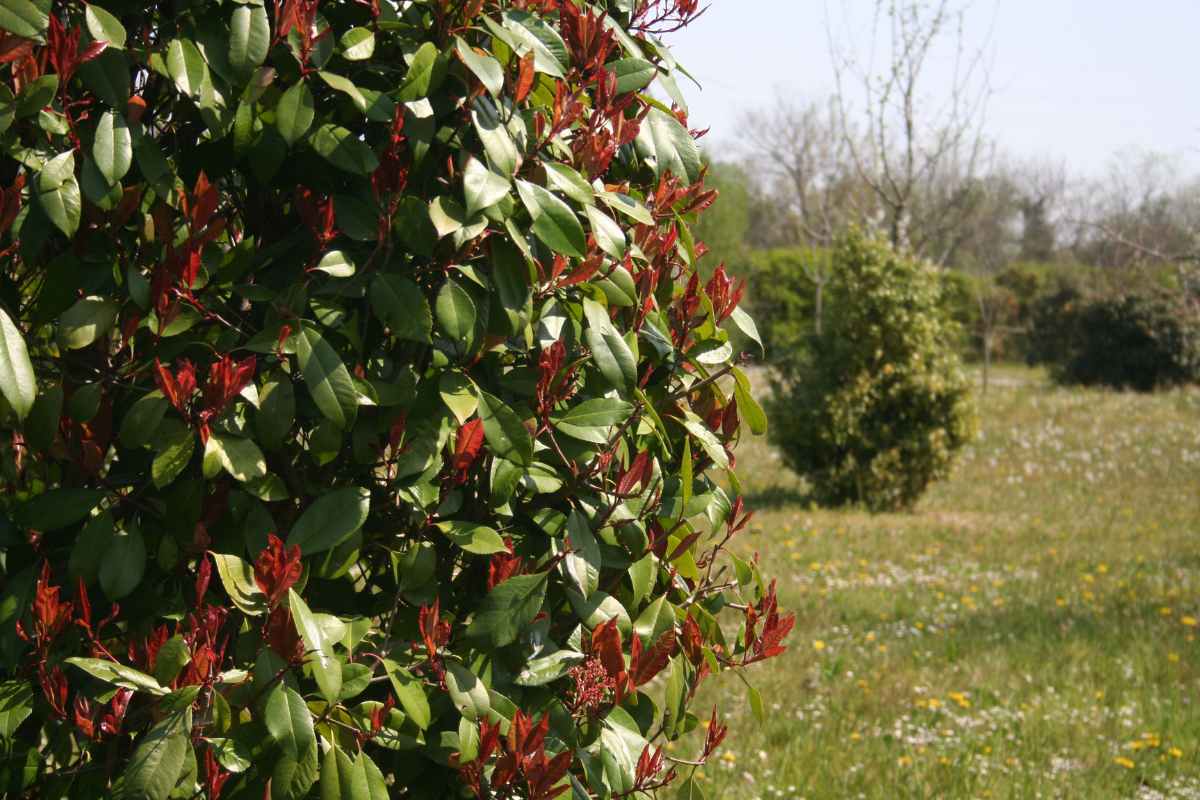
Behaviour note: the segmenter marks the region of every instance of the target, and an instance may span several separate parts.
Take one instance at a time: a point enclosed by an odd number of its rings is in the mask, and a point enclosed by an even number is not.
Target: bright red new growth
[[[272,532],[268,537],[268,545],[260,554],[254,563],[254,576],[257,584],[267,597],[268,606],[275,607],[302,575],[303,569],[300,546],[294,545],[289,548]]]
[[[466,423],[459,428],[456,436],[455,449],[452,466],[453,475],[452,482],[457,485],[467,482],[470,470],[478,458],[484,441],[484,432],[482,420],[477,418]]]

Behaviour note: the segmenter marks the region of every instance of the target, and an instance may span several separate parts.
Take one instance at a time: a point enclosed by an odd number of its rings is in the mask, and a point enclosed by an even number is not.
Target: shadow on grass
[[[775,510],[788,506],[796,506],[801,509],[807,509],[813,501],[812,493],[800,487],[775,485],[745,495],[746,506],[751,509],[762,510]]]

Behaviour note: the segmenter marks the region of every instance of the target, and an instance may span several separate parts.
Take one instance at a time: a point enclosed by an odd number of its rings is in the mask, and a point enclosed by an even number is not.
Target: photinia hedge
[[[726,327],[756,335],[723,268],[702,284],[693,267],[704,251],[687,226],[712,200],[677,83],[685,74],[659,38],[697,16],[696,0],[103,0],[2,0],[0,13],[0,443],[0,792],[42,798],[450,798],[651,797],[679,775],[686,796],[701,796],[692,774],[719,744],[725,729],[714,711],[700,753],[660,747],[698,726],[690,705],[703,678],[777,655],[791,625],[755,565],[726,550],[748,521],[732,470],[739,431],[766,428]]]

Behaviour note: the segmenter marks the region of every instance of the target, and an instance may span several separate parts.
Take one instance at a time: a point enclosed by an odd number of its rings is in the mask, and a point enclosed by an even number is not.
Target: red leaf
[[[634,638],[638,645],[630,667],[631,679],[634,686],[640,686],[651,680],[666,667],[677,650],[676,632],[672,629],[664,633],[649,650],[641,651],[640,640]]]
[[[520,61],[518,77],[516,83],[514,93],[514,98],[516,103],[521,103],[527,98],[533,86],[536,75],[534,68],[534,55],[531,50]]]

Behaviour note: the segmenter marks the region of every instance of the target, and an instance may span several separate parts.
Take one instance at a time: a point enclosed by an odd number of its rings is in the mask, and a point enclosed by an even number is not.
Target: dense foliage
[[[1200,300],[1177,289],[1147,286],[1122,291],[1096,292],[1067,287],[1039,299],[1033,306],[1029,356],[1030,362],[1048,364],[1052,376],[1061,383],[1110,386],[1114,388],[1147,391],[1200,380]]]
[[[957,334],[943,300],[943,281],[932,266],[899,255],[886,245],[855,234],[845,237],[833,254],[829,291],[830,303],[822,336],[814,338],[809,352],[777,361],[775,396],[771,402],[772,436],[791,467],[809,480],[815,500],[830,505],[858,502],[876,510],[911,507],[931,482],[947,473],[953,454],[972,436],[974,421],[967,381],[953,347]]]
[[[687,796],[701,796],[690,775],[718,747],[725,730],[714,709],[700,753],[659,747],[698,726],[691,702],[704,676],[775,656],[791,625],[755,566],[724,548],[747,523],[730,452],[742,429],[766,429],[722,324],[730,321],[754,338],[737,286],[721,269],[703,283],[691,267],[703,251],[688,226],[712,200],[676,81],[683,73],[659,38],[697,15],[696,0],[276,0],[184,0],[178,2],[6,0],[0,8],[0,249],[0,581],[0,793],[51,798],[449,798],[649,797],[679,774]]]

